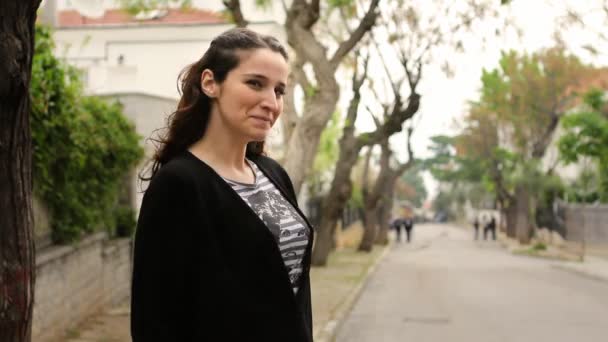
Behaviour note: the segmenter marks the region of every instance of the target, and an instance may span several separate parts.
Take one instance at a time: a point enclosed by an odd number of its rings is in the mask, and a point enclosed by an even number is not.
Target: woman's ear
[[[213,98],[217,96],[218,88],[217,84],[214,78],[213,72],[209,69],[205,69],[201,74],[201,88],[204,93],[210,98]]]

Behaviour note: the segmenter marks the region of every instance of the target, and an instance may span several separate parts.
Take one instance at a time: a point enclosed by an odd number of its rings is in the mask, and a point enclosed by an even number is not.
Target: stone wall
[[[70,329],[76,326],[89,316],[103,309],[128,298],[130,291],[131,267],[131,239],[108,240],[105,233],[99,233],[88,237],[74,246],[53,246],[38,252],[36,263],[36,287],[33,324],[32,331],[33,341],[40,342],[56,341]]]

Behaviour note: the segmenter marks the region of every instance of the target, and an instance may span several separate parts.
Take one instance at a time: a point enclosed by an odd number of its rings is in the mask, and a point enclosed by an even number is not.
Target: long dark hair
[[[288,55],[285,49],[275,37],[260,34],[245,28],[235,28],[227,31],[214,38],[209,47],[201,59],[182,70],[178,78],[181,96],[176,110],[167,119],[167,127],[156,137],[149,138],[157,144],[155,153],[151,160],[151,173],[149,178],[140,173],[140,179],[144,181],[150,180],[161,167],[177,155],[183,152],[190,146],[203,137],[210,117],[211,103],[210,98],[201,90],[201,74],[206,69],[212,70],[215,81],[222,83],[230,71],[238,66],[240,62],[239,52],[263,48],[267,48],[281,54],[287,61]],[[264,141],[250,142],[247,146],[247,157],[263,154],[264,150]]]

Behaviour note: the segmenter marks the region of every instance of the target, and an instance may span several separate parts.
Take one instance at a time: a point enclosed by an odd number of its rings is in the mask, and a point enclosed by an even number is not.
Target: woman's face
[[[261,48],[255,50],[240,52],[241,60],[238,66],[230,71],[225,79],[221,84],[214,81],[212,72],[205,70],[201,76],[202,86],[206,93],[212,97],[212,120],[216,120],[232,134],[237,138],[242,138],[243,142],[264,141],[283,109],[283,97],[288,76],[288,64],[282,55],[269,49]]]

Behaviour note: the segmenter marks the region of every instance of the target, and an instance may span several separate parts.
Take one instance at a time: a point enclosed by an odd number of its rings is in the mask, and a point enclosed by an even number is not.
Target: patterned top
[[[286,200],[275,186],[259,169],[253,162],[247,160],[255,175],[255,180],[252,185],[223,178],[254,211],[266,225],[275,238],[282,256],[295,294],[298,290],[299,279],[303,271],[302,261],[310,238],[310,231],[305,221],[290,203]]]

